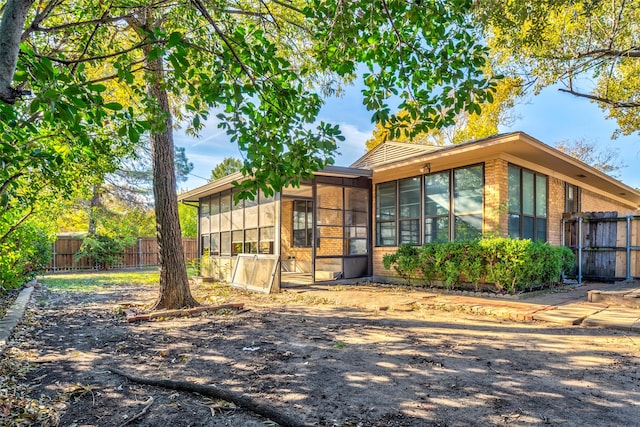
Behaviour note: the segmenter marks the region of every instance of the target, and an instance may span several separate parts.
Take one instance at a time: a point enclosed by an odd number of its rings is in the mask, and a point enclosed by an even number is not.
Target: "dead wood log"
[[[233,403],[237,406],[266,418],[278,424],[283,427],[306,427],[308,425],[282,412],[278,409],[270,405],[261,402],[245,394],[240,394],[212,385],[199,384],[185,381],[145,378],[134,375],[114,367],[108,367],[110,371],[126,378],[136,383],[166,388],[174,390],[195,393]]]
[[[133,322],[163,317],[181,317],[188,316],[205,311],[215,311],[223,309],[234,309],[239,310],[244,308],[244,303],[232,303],[228,304],[224,304],[215,306],[200,306],[191,308],[171,310],[157,311],[149,313],[136,314],[133,310],[127,309],[123,310],[123,314],[125,314],[127,322]]]

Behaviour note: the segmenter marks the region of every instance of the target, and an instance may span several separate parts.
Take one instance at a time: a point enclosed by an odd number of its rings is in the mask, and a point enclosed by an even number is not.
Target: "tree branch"
[[[192,3],[196,8],[202,15],[211,25],[215,31],[227,46],[230,50],[235,59],[249,79],[255,84],[256,80],[249,69],[244,62],[243,62],[233,46],[231,42],[221,30],[212,18],[200,0],[191,0]]]
[[[29,212],[24,215],[20,220],[9,228],[0,238],[0,245],[3,244],[10,234],[14,232],[17,228],[33,214],[35,210],[35,206],[31,206]]]
[[[145,378],[133,375],[118,368],[112,367],[108,367],[110,371],[137,383],[200,394],[233,403],[240,407],[259,415],[263,416],[275,422],[284,427],[302,427],[308,425],[282,412],[278,409],[269,405],[260,402],[246,394],[240,394],[224,389],[219,388],[213,385],[207,385],[188,382],[153,378]]]
[[[640,102],[624,102],[616,101],[609,99],[579,92],[575,91],[572,89],[568,89],[558,88],[559,91],[573,95],[577,97],[581,97],[605,104],[609,105],[615,108],[640,108]]]
[[[106,59],[114,57],[137,50],[147,45],[153,44],[153,42],[147,41],[143,41],[129,48],[119,51],[103,55],[93,57],[81,58],[71,60],[67,60],[49,56],[43,55],[36,55],[37,57],[49,59],[50,61],[58,63],[65,65],[69,65]]]

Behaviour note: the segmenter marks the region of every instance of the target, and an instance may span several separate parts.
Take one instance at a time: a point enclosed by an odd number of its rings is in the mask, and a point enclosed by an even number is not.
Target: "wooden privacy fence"
[[[59,236],[56,241],[52,244],[52,256],[47,272],[66,271],[97,269],[96,263],[91,258],[83,257],[76,261],[76,254],[80,249],[82,242],[82,238],[75,237]],[[121,262],[111,267],[112,269],[129,268],[140,268],[158,265],[158,246],[156,238],[149,238],[143,237],[137,239],[136,244],[126,247],[122,256]],[[198,259],[197,244],[197,239],[193,238],[183,238],[183,247],[186,263]]]
[[[629,280],[640,277],[640,213],[622,214],[615,212],[589,212],[591,213],[565,214],[563,221],[563,239],[564,245],[572,249],[576,257],[576,278],[580,283],[583,279],[596,280]]]

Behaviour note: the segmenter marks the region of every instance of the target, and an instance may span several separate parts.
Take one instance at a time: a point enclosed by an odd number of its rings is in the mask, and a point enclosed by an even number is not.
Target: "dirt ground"
[[[514,426],[537,425],[566,426],[637,426],[640,409],[640,335],[618,331],[578,327],[562,327],[541,323],[519,323],[468,314],[435,311],[415,306],[409,311],[373,312],[332,305],[330,301],[305,298],[304,293],[288,292],[274,296],[257,296],[204,284],[195,294],[217,293],[217,302],[245,302],[246,312],[205,313],[195,317],[128,323],[120,311],[128,305],[141,308],[155,299],[156,289],[145,287],[110,286],[91,293],[54,292],[42,287],[34,292],[23,324],[19,326],[2,358],[3,366],[12,365],[23,397],[41,404],[39,421],[25,417],[24,425],[99,426],[253,426],[274,425],[249,411],[195,394],[137,384],[109,371],[112,365],[135,375],[217,385],[270,404],[307,426]]]

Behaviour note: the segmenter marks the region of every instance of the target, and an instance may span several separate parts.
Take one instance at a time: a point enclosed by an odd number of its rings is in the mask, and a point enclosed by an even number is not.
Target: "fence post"
[[[57,248],[56,250],[57,237],[56,240],[53,241],[52,246],[52,269],[55,273],[57,270],[56,260],[57,256]]]
[[[140,237],[137,239],[138,247],[138,264],[140,271],[143,267],[142,254],[142,240]]]
[[[631,216],[627,214],[626,219],[626,279],[627,281],[631,280]]]
[[[582,284],[582,249],[583,227],[583,218],[581,215],[578,219],[578,277],[577,275],[578,284]]]

